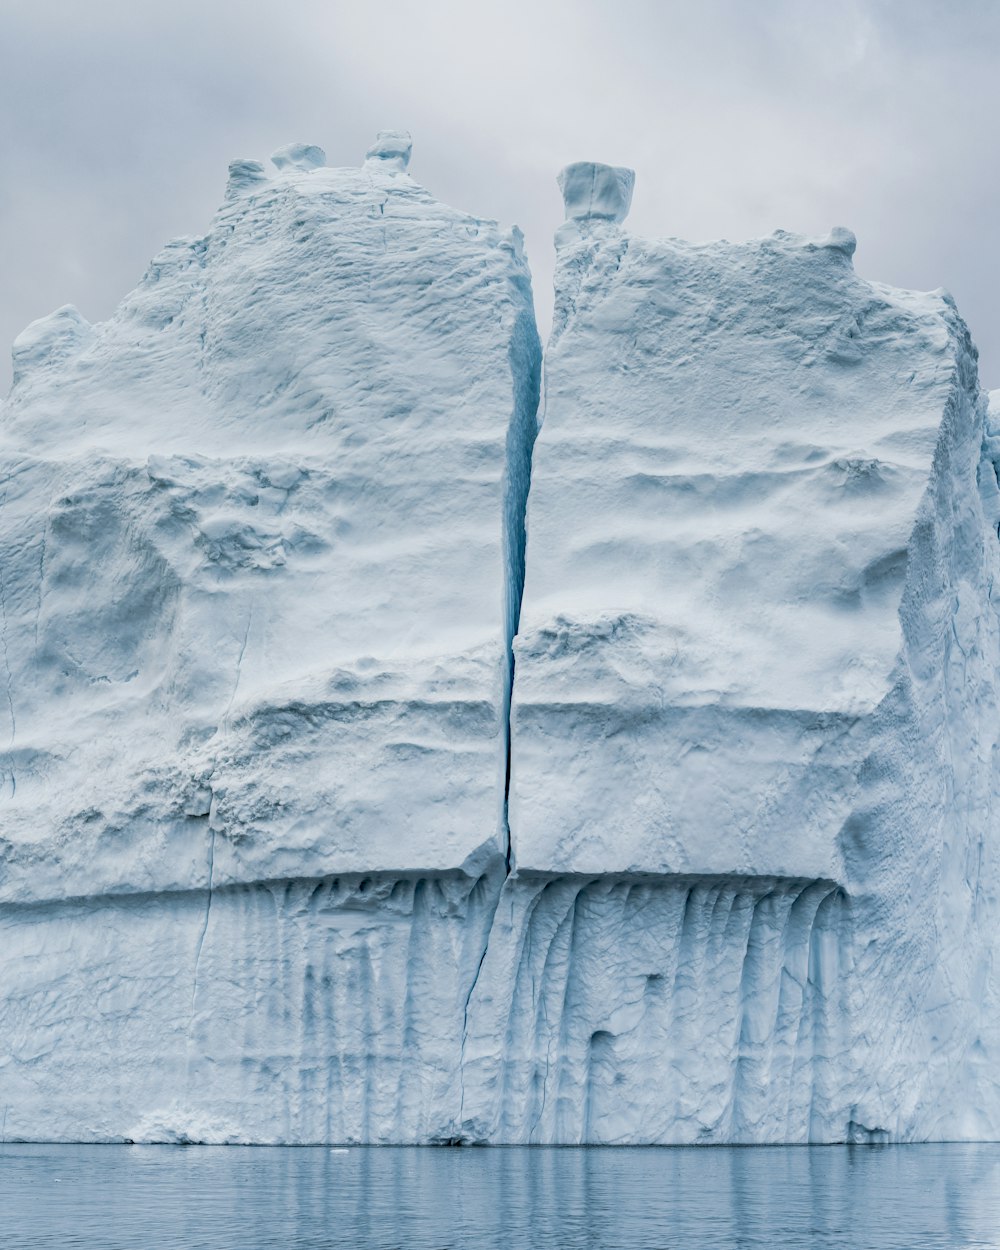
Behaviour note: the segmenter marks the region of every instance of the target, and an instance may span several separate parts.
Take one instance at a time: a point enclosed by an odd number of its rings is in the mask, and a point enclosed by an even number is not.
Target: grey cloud
[[[376,129],[402,125],[415,135],[412,173],[443,199],[480,215],[518,222],[526,232],[542,320],[551,308],[552,233],[562,213],[554,174],[573,159],[595,159],[634,166],[638,178],[630,223],[639,231],[696,238],[753,236],[781,227],[819,233],[843,223],[859,233],[858,267],[865,275],[904,286],[950,288],[981,347],[984,381],[1000,385],[1000,315],[995,308],[1000,258],[990,227],[998,188],[991,138],[1000,102],[1000,6],[985,2],[850,0],[834,6],[814,0],[705,0],[697,5],[647,0],[474,3],[456,0],[370,4],[304,0],[260,4],[98,0],[93,4],[7,0],[0,21],[6,71],[0,85],[0,338],[6,345],[30,319],[71,301],[92,321],[108,315],[167,237],[202,229],[219,201],[229,158],[265,155],[295,138],[322,145],[333,164],[359,164]]]

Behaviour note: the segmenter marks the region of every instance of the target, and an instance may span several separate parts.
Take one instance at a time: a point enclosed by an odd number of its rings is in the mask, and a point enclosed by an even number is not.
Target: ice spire
[[[565,167],[558,176],[558,184],[564,197],[566,220],[598,219],[619,223],[625,220],[630,208],[635,178],[634,170],[591,162],[578,162]]]
[[[406,172],[409,163],[412,146],[410,132],[398,130],[379,131],[375,141],[366,153],[365,168],[378,170],[385,173]]]

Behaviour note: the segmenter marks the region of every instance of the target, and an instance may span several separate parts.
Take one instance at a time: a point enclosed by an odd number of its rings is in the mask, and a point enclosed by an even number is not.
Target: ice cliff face
[[[0,500],[2,641],[9,727],[0,815],[0,1097],[6,1137],[97,1140],[619,1142],[900,1140],[998,1135],[999,1008],[994,980],[998,620],[991,598],[998,553],[1000,439],[977,387],[974,350],[949,298],[892,291],[857,278],[848,231],[815,242],[784,234],[745,245],[644,241],[625,232],[632,171],[580,163],[561,175],[568,220],[557,236],[557,305],[539,406],[541,359],[521,238],[439,204],[408,176],[409,136],[383,132],[359,170],[332,170],[310,144],[232,165],[225,201],[206,237],[169,244],[109,323],[91,327],[70,307],[30,326],[14,345],[15,386],[0,415],[6,475]]]
[[[502,847],[509,639],[520,588],[506,583],[511,526],[521,523],[537,400],[539,350],[520,238],[438,204],[404,172],[408,146],[386,135],[361,170],[326,170],[319,149],[297,144],[276,154],[274,179],[253,161],[234,164],[225,202],[206,237],[178,240],[164,250],[110,322],[92,329],[70,308],[30,327],[13,348],[17,380],[4,413],[4,591],[10,732],[6,757],[5,896],[22,900],[127,890],[190,889],[276,875],[395,868],[453,869]]]

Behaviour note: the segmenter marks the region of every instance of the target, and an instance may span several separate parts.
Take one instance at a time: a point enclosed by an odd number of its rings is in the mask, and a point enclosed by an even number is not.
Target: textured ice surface
[[[790,1142],[996,1136],[1000,1133],[994,972],[998,622],[992,600],[1000,519],[1000,410],[990,422],[967,333],[947,295],[893,292],[856,276],[851,233],[693,246],[627,234],[632,171],[581,162],[562,174],[568,221],[558,231],[557,305],[539,410],[540,354],[520,237],[439,204],[408,175],[410,135],[384,131],[357,170],[327,169],[320,148],[292,143],[263,163],[233,161],[224,202],[206,237],[170,243],[110,321],[93,328],[70,306],[29,327],[14,345],[16,383],[0,414],[3,457],[0,681],[9,715],[0,806],[0,1096],[7,1138],[186,1141]]]
[[[506,590],[508,531],[521,520],[535,419],[539,350],[520,236],[441,205],[391,161],[359,170],[318,168],[320,149],[296,143],[276,154],[277,177],[238,162],[227,201],[204,237],[171,242],[109,322],[91,329],[71,307],[29,327],[14,347],[18,381],[3,411],[4,668],[9,730],[4,746],[1,898],[35,900],[125,890],[189,889],[239,880],[379,869],[450,869],[502,850],[508,640],[520,586]],[[379,145],[398,154],[403,144],[395,133]]]

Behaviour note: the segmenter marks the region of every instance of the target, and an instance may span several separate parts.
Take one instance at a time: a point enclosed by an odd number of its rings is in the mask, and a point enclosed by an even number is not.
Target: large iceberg
[[[329,169],[318,147],[294,143],[274,154],[275,173],[238,160],[209,234],[170,243],[109,322],[92,327],[70,306],[30,326],[14,345],[15,385],[0,414],[6,473],[0,513],[3,682],[10,722],[0,802],[0,1100],[7,1139],[304,1142],[774,1142],[988,1137],[1000,1133],[1000,1010],[991,964],[999,889],[995,803],[1000,632],[991,593],[998,562],[1000,444],[976,381],[975,351],[949,297],[891,291],[856,276],[850,232],[701,245],[639,239],[625,230],[633,173],[583,162],[560,175],[568,219],[557,235],[556,315],[543,369],[521,236],[439,204],[408,175],[409,135],[383,131],[360,169]]]

